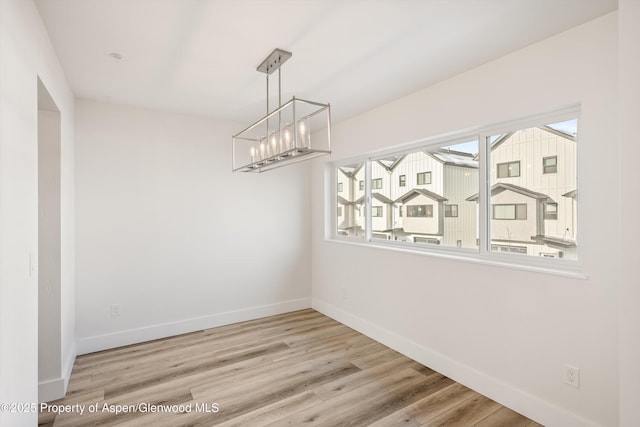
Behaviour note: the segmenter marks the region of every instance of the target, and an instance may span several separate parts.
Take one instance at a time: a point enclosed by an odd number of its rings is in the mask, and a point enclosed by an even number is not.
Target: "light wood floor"
[[[74,366],[66,398],[51,404],[68,405],[66,413],[40,412],[39,425],[70,426],[108,425],[129,426],[307,426],[485,426],[532,427],[538,424],[426,367],[313,310],[295,312],[85,355],[78,357]],[[115,413],[116,405],[138,405],[135,412]],[[79,414],[80,405],[84,405],[84,414]],[[170,412],[151,412],[167,408]]]

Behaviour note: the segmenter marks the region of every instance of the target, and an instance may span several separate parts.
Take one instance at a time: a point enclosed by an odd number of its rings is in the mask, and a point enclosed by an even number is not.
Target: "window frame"
[[[399,187],[405,187],[406,185],[406,175],[404,174],[399,176]]]
[[[492,210],[491,220],[495,220],[500,221],[505,220],[509,221],[514,220],[527,220],[527,203],[502,203],[500,204],[491,204],[491,212]],[[496,207],[505,207],[508,206],[514,206],[514,213],[513,218],[496,218],[495,213]],[[524,207],[524,215],[518,218],[519,208]],[[520,209],[520,213],[522,213],[522,209]]]
[[[444,204],[444,217],[447,218],[458,218],[458,204]],[[455,209],[455,215],[452,214]]]
[[[432,175],[431,171],[423,171],[425,172],[420,172],[416,173],[416,185],[431,185],[432,183]],[[421,183],[421,177],[423,177],[423,181],[426,181]],[[428,183],[427,180],[427,176],[428,178]]]
[[[373,178],[375,179],[371,179],[371,185],[372,189],[382,189],[383,185],[383,178]],[[379,186],[376,185],[376,183],[379,183]]]
[[[509,268],[521,269],[575,278],[583,279],[587,277],[582,268],[581,259],[582,252],[579,239],[575,249],[577,258],[552,258],[491,251],[491,205],[489,197],[489,187],[497,175],[491,176],[491,145],[488,140],[496,135],[502,135],[526,128],[558,123],[568,120],[577,120],[577,148],[575,162],[575,190],[580,191],[580,131],[582,127],[581,106],[577,104],[559,110],[501,122],[491,125],[468,128],[464,131],[454,132],[425,138],[352,157],[337,161],[325,162],[326,172],[331,177],[328,182],[335,178],[335,169],[341,166],[362,162],[365,170],[365,207],[371,203],[371,162],[383,157],[406,154],[418,151],[444,147],[477,139],[478,143],[477,159],[478,163],[479,188],[477,199],[478,218],[476,248],[436,245],[417,245],[413,243],[393,240],[383,241],[371,239],[371,217],[365,214],[366,238],[337,235],[334,218],[326,211],[325,239],[332,242],[375,247],[388,250],[398,251]],[[578,220],[575,234],[579,236],[584,232]],[[338,203],[333,196],[330,203]],[[439,215],[444,216],[443,208]],[[405,211],[402,220],[407,218]]]
[[[521,176],[521,163],[518,159],[517,161],[513,161],[497,163],[496,166],[496,175],[497,179],[516,178]],[[518,174],[516,175],[511,175],[510,170],[511,172],[511,168],[508,166],[513,164],[517,164],[518,166]],[[507,166],[507,172],[508,172],[507,176],[501,176],[500,173],[501,166]]]
[[[543,175],[550,174],[556,174],[558,166],[557,155],[552,155],[554,156],[549,156],[543,157],[542,161],[543,163]],[[556,160],[555,161],[555,164],[551,166],[553,166],[553,170],[551,171],[547,171],[547,168],[551,167],[548,164],[547,166],[546,161],[552,159]]]

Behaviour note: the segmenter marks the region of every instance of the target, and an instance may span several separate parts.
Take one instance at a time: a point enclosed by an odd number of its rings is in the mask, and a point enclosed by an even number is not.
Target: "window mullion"
[[[478,136],[479,169],[478,174],[479,189],[478,214],[479,250],[480,254],[487,254],[490,250],[490,220],[491,216],[489,211],[490,209],[489,197],[490,191],[490,169],[489,165],[490,157],[490,144],[487,143],[487,136],[482,134]]]
[[[364,206],[365,212],[365,237],[366,241],[371,241],[372,237],[372,202],[371,204],[372,187],[371,158],[365,161],[365,202]]]

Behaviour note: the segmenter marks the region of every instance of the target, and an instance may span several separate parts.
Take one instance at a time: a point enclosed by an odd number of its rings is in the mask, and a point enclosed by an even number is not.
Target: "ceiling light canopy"
[[[281,49],[275,49],[256,69],[266,74],[266,115],[248,127],[232,137],[232,167],[234,172],[262,172],[330,153],[330,105],[301,99],[294,97],[282,105],[281,98],[281,67],[293,54]],[[270,112],[269,95],[269,76],[278,70],[278,107]]]

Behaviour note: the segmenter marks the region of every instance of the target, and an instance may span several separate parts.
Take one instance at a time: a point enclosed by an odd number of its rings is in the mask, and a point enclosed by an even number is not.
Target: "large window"
[[[408,205],[407,208],[407,217],[429,217],[429,218],[433,217],[433,205]]]
[[[527,204],[501,204],[499,205],[492,205],[493,213],[492,218],[498,220],[527,220]]]
[[[342,192],[336,195],[343,208],[336,235],[385,241],[387,245],[406,245],[434,251],[447,250],[469,254],[478,253],[484,256],[511,257],[520,261],[528,257],[569,260],[577,259],[577,110],[566,111],[553,120],[519,121],[525,125],[496,125],[491,132],[478,131],[475,135],[430,140],[380,156],[364,155],[361,162],[338,168],[339,182],[343,182]],[[352,175],[353,185],[343,176]]]

